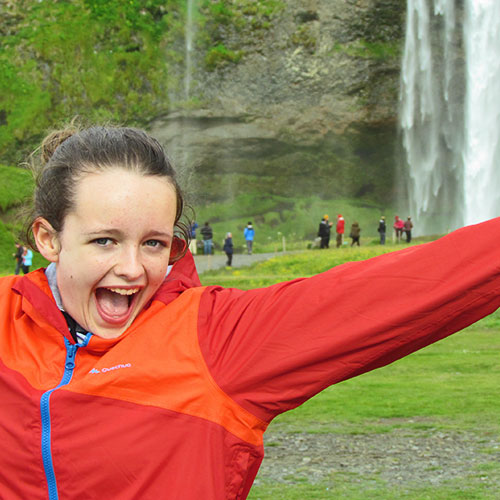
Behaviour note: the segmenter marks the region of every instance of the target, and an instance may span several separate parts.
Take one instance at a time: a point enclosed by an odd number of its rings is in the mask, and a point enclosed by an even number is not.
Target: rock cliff
[[[266,27],[256,27],[251,23],[240,29],[230,25],[219,26],[217,36],[227,49],[241,54],[238,62],[222,63],[210,71],[196,57],[191,94],[197,104],[189,109],[180,109],[152,122],[150,129],[166,146],[183,172],[185,182],[197,203],[222,199],[242,190],[293,196],[314,193],[326,198],[353,197],[387,204],[394,194],[395,176],[395,148],[397,141],[397,115],[400,61],[404,32],[405,0],[288,0],[270,19]]]

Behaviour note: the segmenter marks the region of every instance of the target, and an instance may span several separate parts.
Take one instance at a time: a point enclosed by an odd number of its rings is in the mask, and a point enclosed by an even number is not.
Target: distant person
[[[204,247],[204,255],[209,255],[213,253],[213,231],[208,221],[207,220],[201,230],[201,231]]]
[[[30,268],[32,264],[33,254],[32,250],[28,248],[24,248],[22,258],[22,264],[21,269],[22,267],[23,274],[25,274],[29,273]]]
[[[233,250],[233,246],[232,233],[228,232],[224,241],[223,250],[226,254],[227,258],[226,266],[231,267],[232,265]]]
[[[381,245],[385,245],[386,235],[386,225],[385,216],[381,216],[379,223],[378,230],[380,238],[380,243]]]
[[[254,235],[255,237],[255,231],[254,229],[251,221],[250,220],[244,230],[244,237],[246,241],[247,251],[248,255],[252,254]]]
[[[326,213],[319,224],[318,233],[318,237],[321,237],[320,244],[320,248],[329,248],[329,245],[331,229],[333,223],[328,221],[329,217]]]
[[[395,240],[399,243],[401,239],[404,226],[404,221],[401,219],[396,214],[393,226],[394,230]]]
[[[19,275],[22,265],[23,256],[24,248],[21,244],[15,242],[16,252],[11,255],[16,259],[16,265],[14,275]]]
[[[413,224],[409,215],[407,219],[404,223],[403,229],[406,235],[406,242],[409,243],[411,242],[412,237],[412,233]]]
[[[196,230],[199,226],[196,221],[193,221],[190,226],[190,237],[189,248],[190,252],[194,255],[196,255],[197,251]]]
[[[360,245],[360,235],[361,229],[358,222],[355,221],[351,226],[351,229],[350,236],[352,240],[351,247],[355,245],[356,243],[359,247]]]
[[[342,215],[338,213],[337,217],[336,232],[336,247],[338,248],[342,246],[343,241],[343,237],[345,229],[345,221]]]

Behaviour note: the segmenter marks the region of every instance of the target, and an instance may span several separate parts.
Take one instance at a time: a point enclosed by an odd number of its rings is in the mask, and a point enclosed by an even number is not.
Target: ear
[[[184,256],[187,249],[187,245],[186,241],[176,236],[175,235],[172,241],[170,256],[169,259],[169,266]]]
[[[36,245],[40,253],[50,262],[57,262],[59,257],[60,247],[59,239],[57,233],[46,219],[40,217],[35,220],[32,226],[32,229]]]

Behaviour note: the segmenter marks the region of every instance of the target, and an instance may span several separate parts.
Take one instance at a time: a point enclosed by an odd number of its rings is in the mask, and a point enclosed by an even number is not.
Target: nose
[[[144,268],[141,259],[139,249],[134,246],[123,246],[118,253],[114,269],[115,274],[131,282],[136,281],[144,274]]]

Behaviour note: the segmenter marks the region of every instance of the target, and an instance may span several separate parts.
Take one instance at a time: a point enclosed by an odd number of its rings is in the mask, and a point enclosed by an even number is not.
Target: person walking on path
[[[190,236],[189,249],[192,254],[195,255],[197,254],[197,246],[196,233],[196,229],[199,227],[196,221],[192,221],[191,225],[190,226]]]
[[[351,247],[356,244],[360,247],[360,235],[361,229],[357,221],[356,221],[352,223],[351,229],[350,236],[352,240]]]
[[[119,499],[246,500],[264,457],[264,432],[279,414],[293,409],[330,386],[391,363],[464,328],[500,307],[500,250],[490,242],[500,239],[500,218],[460,229],[435,241],[349,264],[336,266],[317,275],[248,290],[202,285],[187,247],[189,224],[184,215],[184,200],[174,170],[160,143],[143,131],[130,128],[94,127],[83,130],[67,129],[51,133],[42,144],[28,232],[30,241],[50,264],[25,275],[0,277],[0,382],[2,401],[0,408],[0,499]]]
[[[16,250],[17,251],[11,255],[16,259],[16,265],[14,275],[19,275],[22,265],[23,258],[24,248],[20,243],[15,243]]]
[[[386,225],[385,216],[381,216],[379,223],[378,230],[380,238],[380,243],[381,245],[385,245],[386,235]]]
[[[232,265],[233,250],[233,246],[232,233],[228,232],[224,241],[223,250],[226,254],[227,258],[226,266],[231,267]]]
[[[321,237],[320,243],[320,248],[329,248],[330,234],[333,223],[329,222],[329,217],[326,213],[319,224],[318,233],[318,237]]]
[[[213,252],[213,232],[211,227],[208,221],[207,220],[201,230],[201,231],[204,247],[204,255],[211,255]]]
[[[248,255],[252,254],[253,245],[253,241],[255,236],[255,231],[254,229],[251,221],[250,220],[244,230],[244,236],[246,243],[247,251]]]
[[[338,248],[342,246],[343,241],[343,237],[345,230],[345,221],[342,215],[338,213],[337,217],[336,232],[336,247]]]
[[[412,236],[412,232],[413,224],[409,215],[407,219],[404,223],[404,227],[403,228],[406,235],[406,242],[409,243],[411,242]]]

